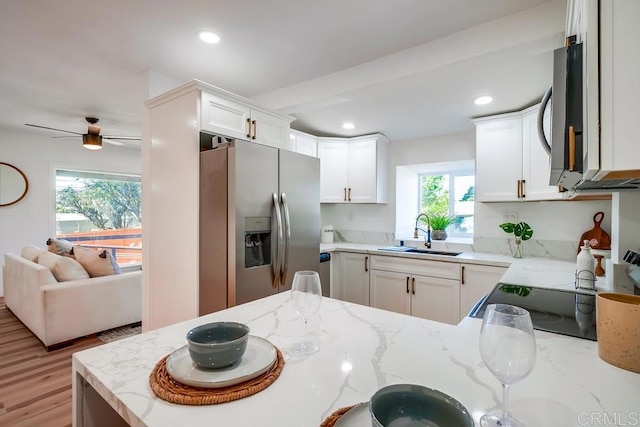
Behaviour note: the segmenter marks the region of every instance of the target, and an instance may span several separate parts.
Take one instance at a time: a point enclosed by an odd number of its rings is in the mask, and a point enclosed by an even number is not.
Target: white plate
[[[369,403],[365,402],[366,403],[361,403],[355,406],[349,410],[341,417],[337,421],[334,426],[337,427],[371,427],[371,418],[368,407]]]
[[[250,335],[248,341],[246,350],[238,364],[225,368],[213,370],[198,369],[194,364],[190,356],[186,345],[171,353],[166,362],[167,371],[171,377],[184,384],[204,388],[221,388],[247,381],[256,377],[268,371],[277,359],[276,349],[269,341],[262,338]]]

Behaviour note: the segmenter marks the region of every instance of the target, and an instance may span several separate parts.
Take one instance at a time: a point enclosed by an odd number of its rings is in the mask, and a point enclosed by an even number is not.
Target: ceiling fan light
[[[102,136],[98,135],[88,134],[84,134],[83,136],[82,134],[83,140],[83,147],[90,150],[100,150],[102,147]]]

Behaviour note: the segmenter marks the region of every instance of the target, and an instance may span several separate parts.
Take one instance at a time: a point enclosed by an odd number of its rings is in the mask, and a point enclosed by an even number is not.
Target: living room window
[[[142,252],[141,215],[141,185],[140,176],[62,169],[56,169],[56,205],[55,212],[56,236],[84,246],[110,249],[119,264],[131,264],[141,263]]]

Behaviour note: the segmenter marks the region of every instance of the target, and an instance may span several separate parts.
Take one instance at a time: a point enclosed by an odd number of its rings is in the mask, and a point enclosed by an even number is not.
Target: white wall
[[[523,221],[528,223],[534,231],[533,238],[537,240],[568,241],[578,244],[582,234],[594,227],[593,215],[600,211],[606,213],[601,227],[611,235],[611,201],[554,201],[551,202],[479,203],[475,203],[475,230],[474,237],[488,237],[495,238],[514,237],[505,233],[499,226],[503,221],[504,213],[517,213],[517,221]]]
[[[29,244],[45,248],[45,241],[55,233],[55,185],[54,168],[58,167],[85,170],[139,174],[141,170],[140,150],[118,147],[105,143],[103,149],[98,151],[90,151],[83,148],[80,139],[55,140],[46,135],[24,132],[13,132],[0,129],[0,161],[12,164],[24,172],[29,182],[29,192],[19,203],[5,207],[0,207],[0,256],[4,265],[4,252],[20,253],[22,245]],[[0,296],[4,295],[2,280],[0,276]]]
[[[395,229],[396,167],[405,165],[475,159],[475,132],[447,135],[417,140],[392,142],[390,148],[389,203],[385,205],[322,204],[322,224],[333,224],[337,230],[346,230],[393,233]],[[611,201],[589,201],[571,202],[556,202],[486,203],[475,203],[475,236],[486,238],[509,238],[498,226],[503,220],[503,213],[518,213],[518,219],[529,223],[534,230],[536,240],[555,240],[579,243],[580,235],[593,227],[592,216],[599,211],[605,211],[604,230],[611,230]]]

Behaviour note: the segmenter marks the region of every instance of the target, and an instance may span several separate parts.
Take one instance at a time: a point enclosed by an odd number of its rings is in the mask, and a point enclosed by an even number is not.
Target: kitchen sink
[[[456,256],[461,254],[461,252],[445,251],[426,249],[412,248],[404,252],[409,253],[417,253],[424,254],[437,255]]]
[[[406,253],[413,253],[433,255],[456,256],[461,254],[462,252],[447,251],[427,249],[416,248],[403,246],[392,247],[381,248],[378,250]]]

